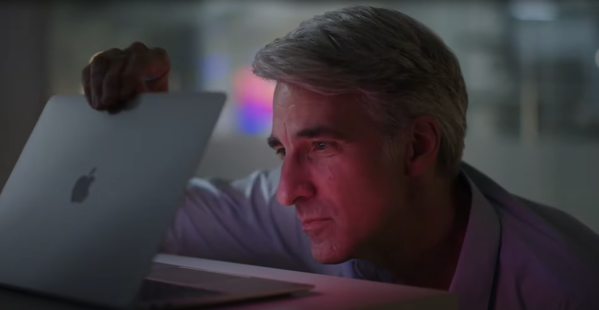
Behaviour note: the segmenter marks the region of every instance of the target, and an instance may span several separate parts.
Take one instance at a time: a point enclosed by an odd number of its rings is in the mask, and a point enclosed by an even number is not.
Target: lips
[[[302,220],[302,230],[305,231],[310,231],[322,229],[326,227],[327,225],[331,223],[332,219],[328,218],[319,218],[315,219],[310,219]]]

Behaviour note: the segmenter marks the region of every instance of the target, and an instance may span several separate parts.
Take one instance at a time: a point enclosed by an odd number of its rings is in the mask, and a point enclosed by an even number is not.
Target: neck
[[[379,244],[368,260],[390,271],[399,284],[445,290],[449,289],[459,258],[468,220],[471,200],[470,188],[466,180],[460,177],[450,180],[441,180],[434,182],[433,186],[423,186],[414,192],[408,204],[416,211],[400,225],[394,224],[392,229],[386,231],[385,236],[393,236]]]

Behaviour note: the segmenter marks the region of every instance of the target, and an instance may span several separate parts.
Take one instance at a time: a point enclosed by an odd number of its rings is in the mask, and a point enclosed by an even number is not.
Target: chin
[[[313,258],[320,263],[325,264],[337,264],[342,263],[354,258],[356,246],[355,238],[350,237],[350,234],[340,229],[334,225],[326,225],[325,227],[321,227],[305,231],[311,242],[311,250]]]
[[[351,251],[348,251],[346,247],[340,245],[334,242],[321,241],[317,243],[312,241],[311,251],[314,259],[318,262],[322,264],[339,264],[347,261],[351,259]]]

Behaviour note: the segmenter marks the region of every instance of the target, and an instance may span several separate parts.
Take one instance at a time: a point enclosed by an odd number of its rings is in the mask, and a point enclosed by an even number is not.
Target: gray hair
[[[364,6],[354,6],[324,13],[304,22],[293,31],[267,45],[256,54],[253,64],[254,73],[263,78],[293,85],[325,95],[359,93],[372,114],[384,127],[386,137],[393,137],[412,118],[423,115],[431,116],[440,124],[441,142],[438,158],[438,165],[441,172],[453,174],[458,172],[462,156],[466,129],[466,113],[468,101],[465,85],[457,58],[441,39],[428,28],[409,16],[394,10]]]

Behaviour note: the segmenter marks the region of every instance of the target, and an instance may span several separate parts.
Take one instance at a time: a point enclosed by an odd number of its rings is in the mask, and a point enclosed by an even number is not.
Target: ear
[[[429,171],[434,171],[436,167],[437,157],[440,146],[441,136],[438,124],[435,119],[429,116],[421,116],[413,119],[407,133],[407,138],[405,162],[405,171],[408,176],[419,176]]]

